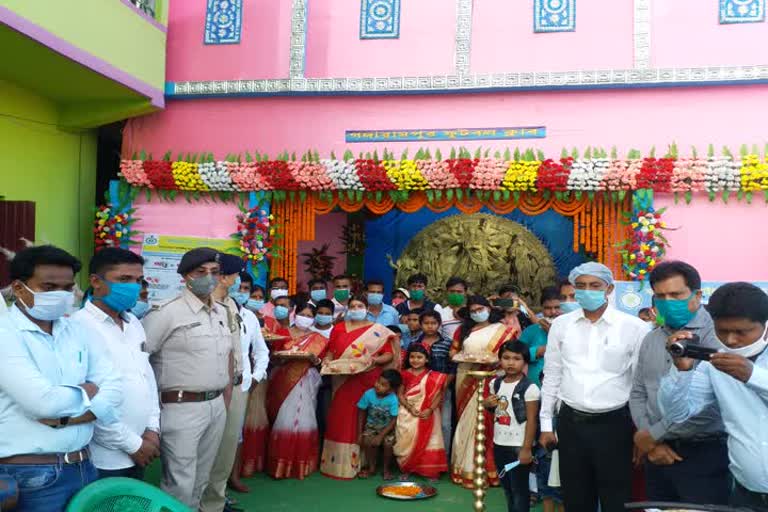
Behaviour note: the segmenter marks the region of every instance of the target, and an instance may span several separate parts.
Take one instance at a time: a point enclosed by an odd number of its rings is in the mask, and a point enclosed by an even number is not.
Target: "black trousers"
[[[530,469],[530,465],[519,465],[500,478],[500,483],[505,493],[508,512],[528,512],[530,508],[529,473]],[[520,451],[520,447],[503,446],[494,444],[493,452],[498,475],[502,473],[504,466],[518,460]]]
[[[731,507],[741,508],[758,512],[768,512],[768,494],[763,494],[752,492],[744,487],[736,481],[730,503]]]
[[[684,460],[671,465],[655,465],[647,462],[645,466],[647,496],[649,501],[675,502],[682,503],[728,505],[731,488],[727,442],[724,437],[722,440],[714,440],[702,442],[670,441],[669,445]]]
[[[560,455],[560,474],[564,507],[569,512],[596,512],[599,502],[602,512],[623,512],[625,503],[631,501],[632,463],[633,443],[633,426],[628,407],[602,414],[593,414],[581,413],[564,404],[560,412],[557,431]]]

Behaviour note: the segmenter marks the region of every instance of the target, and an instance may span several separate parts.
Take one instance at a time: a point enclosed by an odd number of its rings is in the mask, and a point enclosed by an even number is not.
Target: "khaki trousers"
[[[233,467],[237,449],[241,436],[246,409],[248,393],[241,390],[239,385],[233,388],[230,406],[227,412],[226,424],[223,437],[211,472],[209,480],[201,499],[200,510],[204,512],[221,512],[225,504],[225,496],[227,483]]]
[[[161,489],[174,496],[193,510],[198,510],[200,499],[204,489],[209,480],[210,473],[220,445],[226,421],[226,411],[223,398],[220,396],[213,400],[201,402],[171,403],[162,404],[161,415],[161,458],[163,470]]]

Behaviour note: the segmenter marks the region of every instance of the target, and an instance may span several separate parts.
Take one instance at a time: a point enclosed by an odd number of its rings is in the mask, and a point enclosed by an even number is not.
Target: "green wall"
[[[54,0],[0,0],[0,4],[70,43],[104,60],[159,90],[164,90],[165,72],[165,52],[166,34],[151,24],[119,0],[80,0],[74,1]],[[167,16],[168,0],[163,0],[159,6],[161,20]]]
[[[55,104],[9,83],[0,81],[0,195],[9,200],[27,200],[36,202],[36,242],[49,242],[71,252],[87,262],[93,249],[92,223],[93,219],[96,172],[97,139],[95,130],[76,133],[62,131],[57,128],[58,112]]]

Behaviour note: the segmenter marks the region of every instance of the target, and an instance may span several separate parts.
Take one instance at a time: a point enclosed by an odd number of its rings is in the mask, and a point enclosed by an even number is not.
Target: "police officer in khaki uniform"
[[[224,434],[206,487],[200,503],[200,510],[204,512],[220,512],[225,510],[227,482],[233,466],[243,426],[247,402],[247,392],[243,392],[241,388],[243,377],[244,357],[248,357],[247,351],[244,355],[241,343],[241,320],[236,303],[230,296],[230,292],[239,294],[240,282],[240,273],[244,267],[243,260],[235,255],[220,254],[221,273],[220,281],[213,295],[215,300],[227,306],[231,333],[233,360],[233,383],[231,399],[228,409]]]
[[[181,294],[172,300],[154,306],[143,320],[146,336],[146,350],[156,374],[161,404],[161,457],[163,469],[161,488],[174,496],[194,510],[198,510],[200,499],[208,480],[223,435],[226,419],[225,393],[230,394],[233,380],[231,353],[233,347],[227,307],[213,300],[212,294],[219,281],[220,274],[219,253],[212,248],[196,248],[183,255],[178,270],[187,284]]]

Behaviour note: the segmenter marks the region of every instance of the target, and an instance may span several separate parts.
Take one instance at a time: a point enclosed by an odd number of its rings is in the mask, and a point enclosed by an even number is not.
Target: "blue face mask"
[[[316,315],[315,320],[316,325],[320,326],[324,326],[329,325],[331,324],[333,320],[333,316],[331,315],[323,315],[320,314]]]
[[[365,320],[368,312],[364,309],[357,309],[353,310],[348,310],[347,315],[348,320],[355,321],[360,321]]]
[[[686,299],[655,299],[654,304],[658,312],[659,316],[663,318],[665,325],[673,329],[680,329],[686,326],[693,318],[697,312],[691,312],[688,307],[690,300],[694,297],[695,292]]]
[[[241,305],[245,305],[248,301],[250,296],[248,292],[242,292],[239,291],[235,292],[230,292],[229,295],[237,304]]]
[[[265,304],[266,303],[262,300],[248,299],[245,305],[248,309],[255,312],[260,310]]]
[[[382,293],[369,293],[368,292],[367,297],[369,304],[374,305],[381,305],[383,301],[383,297],[384,297]]]
[[[232,298],[233,296],[234,299],[233,294],[238,293],[240,288],[241,283],[241,279],[239,275],[236,278],[235,282],[228,288],[228,293]]]
[[[561,302],[560,304],[560,308],[563,314],[568,313],[581,309],[581,307],[578,302]]]
[[[150,308],[149,302],[139,301],[129,310],[138,318],[141,319],[146,315]]]
[[[134,307],[137,303],[142,286],[138,283],[120,283],[107,281],[106,279],[102,278],[104,282],[108,284],[109,288],[109,293],[102,297],[95,299],[101,301],[114,311],[121,313]]]
[[[575,297],[579,305],[586,311],[595,311],[601,308],[606,302],[606,292],[603,290],[585,290],[577,289],[575,293]]]
[[[470,313],[470,317],[474,322],[478,323],[482,323],[488,320],[490,315],[490,311],[487,308],[482,310]]]
[[[316,303],[327,298],[327,293],[325,289],[318,289],[314,290],[310,290],[310,296],[312,300],[312,301]]]
[[[275,319],[279,320],[283,320],[288,318],[289,314],[289,310],[286,306],[275,306],[274,311]]]

